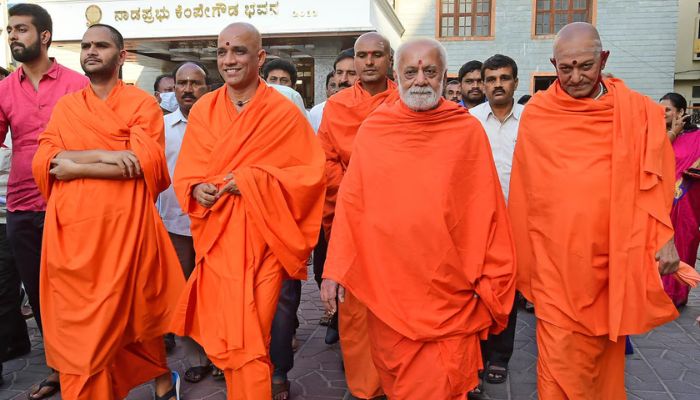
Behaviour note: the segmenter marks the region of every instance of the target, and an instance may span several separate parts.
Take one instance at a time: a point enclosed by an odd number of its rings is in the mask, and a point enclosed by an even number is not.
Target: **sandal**
[[[484,390],[483,389],[483,382],[481,376],[481,372],[479,375],[479,379],[477,387],[468,392],[468,397],[467,395],[468,400],[479,400],[483,399]]]
[[[163,395],[159,397],[155,392],[154,388],[154,400],[170,400],[174,398],[176,400],[181,400],[180,395],[180,379],[179,375],[176,371],[172,371],[171,373],[173,384],[170,390]]]
[[[213,366],[212,372],[211,374],[214,380],[222,380],[225,378],[223,370],[222,370],[215,366]]]
[[[184,374],[184,380],[191,383],[197,383],[204,379],[206,375],[210,372],[212,366],[197,366],[195,367],[191,367],[186,370]]]
[[[60,391],[60,381],[49,381],[47,378],[41,381],[36,389],[31,391],[27,395],[27,399],[32,400],[39,400],[49,398],[55,394]],[[50,390],[39,397],[33,397],[39,393],[43,388],[50,388]]]
[[[272,383],[272,400],[288,400],[290,396],[290,383],[287,379],[282,383]]]
[[[508,374],[508,368],[496,365],[489,363],[488,367],[485,374],[485,379],[487,383],[494,384],[499,384],[505,382],[507,378]]]

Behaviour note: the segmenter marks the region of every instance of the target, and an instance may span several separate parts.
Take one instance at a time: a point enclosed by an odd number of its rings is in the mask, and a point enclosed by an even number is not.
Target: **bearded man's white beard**
[[[413,86],[406,90],[399,84],[399,91],[401,100],[405,103],[408,108],[414,111],[426,111],[435,108],[438,104],[445,85],[441,83],[439,91],[434,91],[431,86],[419,87]]]

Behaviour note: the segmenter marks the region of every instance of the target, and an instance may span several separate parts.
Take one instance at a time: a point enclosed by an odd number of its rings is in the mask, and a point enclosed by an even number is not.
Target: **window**
[[[593,0],[535,0],[536,9],[535,14],[535,35],[551,35],[555,34],[564,26],[569,23],[576,22],[592,22],[592,6]]]
[[[693,86],[692,89],[692,98],[700,98],[700,86]]]
[[[695,18],[695,35],[693,45],[693,50],[692,57],[693,61],[699,61],[700,59],[700,17]]]
[[[491,37],[491,22],[492,0],[438,0],[439,37],[443,38],[456,37]]]
[[[556,81],[557,77],[556,75],[549,75],[539,76],[535,75],[533,78],[532,92],[533,94],[539,91],[548,89],[550,85]]]

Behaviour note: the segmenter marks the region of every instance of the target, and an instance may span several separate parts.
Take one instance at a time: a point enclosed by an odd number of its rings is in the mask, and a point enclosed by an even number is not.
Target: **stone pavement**
[[[700,288],[691,293],[690,303],[682,312],[680,318],[645,335],[632,337],[636,354],[627,357],[626,381],[630,400],[700,400],[700,329],[695,322],[695,318],[700,315]],[[342,400],[346,390],[338,345],[328,347],[323,341],[326,329],[317,324],[322,311],[315,282],[311,279],[304,284],[298,334],[300,346],[295,358],[295,367],[290,373],[292,400]],[[510,366],[510,374],[506,383],[498,385],[487,385],[485,398],[503,400],[536,399],[536,348],[534,336],[534,316],[521,310],[519,314],[514,353]],[[32,331],[34,344],[32,352],[23,358],[5,363],[4,377],[7,383],[0,390],[0,400],[26,399],[26,391],[32,385],[40,381],[49,372],[45,365],[42,345],[34,325]],[[195,385],[183,382],[183,400],[225,400],[225,384],[210,377]],[[128,400],[149,400],[153,399],[151,386],[145,385],[133,390]],[[180,345],[169,358],[170,365],[182,374],[185,368]]]

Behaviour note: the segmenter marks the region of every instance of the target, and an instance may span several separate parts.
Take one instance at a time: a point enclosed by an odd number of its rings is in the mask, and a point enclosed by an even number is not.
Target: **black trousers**
[[[274,366],[274,376],[286,378],[286,374],[293,368],[294,362],[294,352],[292,346],[292,340],[298,324],[297,315],[297,311],[299,307],[301,298],[301,288],[302,284],[300,280],[285,280],[282,286],[275,315],[273,320],[271,332],[270,357],[271,361]]]
[[[23,211],[7,212],[7,235],[19,275],[27,293],[39,330],[43,333],[39,296],[40,265],[44,219],[45,212]]]
[[[322,280],[322,276],[324,268],[324,265],[326,258],[328,244],[326,241],[324,231],[321,227],[319,239],[313,251],[313,265],[314,279],[317,283],[320,289]]]
[[[512,310],[509,316],[508,324],[504,331],[496,335],[489,335],[488,339],[481,342],[482,356],[485,369],[489,363],[498,366],[507,368],[510,359],[514,350],[514,341],[517,319],[517,301],[518,295],[516,294]]]
[[[21,301],[20,292],[21,282],[7,238],[5,224],[0,224],[0,363],[8,361],[9,357],[8,350],[12,347],[18,348],[28,346],[29,342],[29,338],[26,324],[21,311]]]

